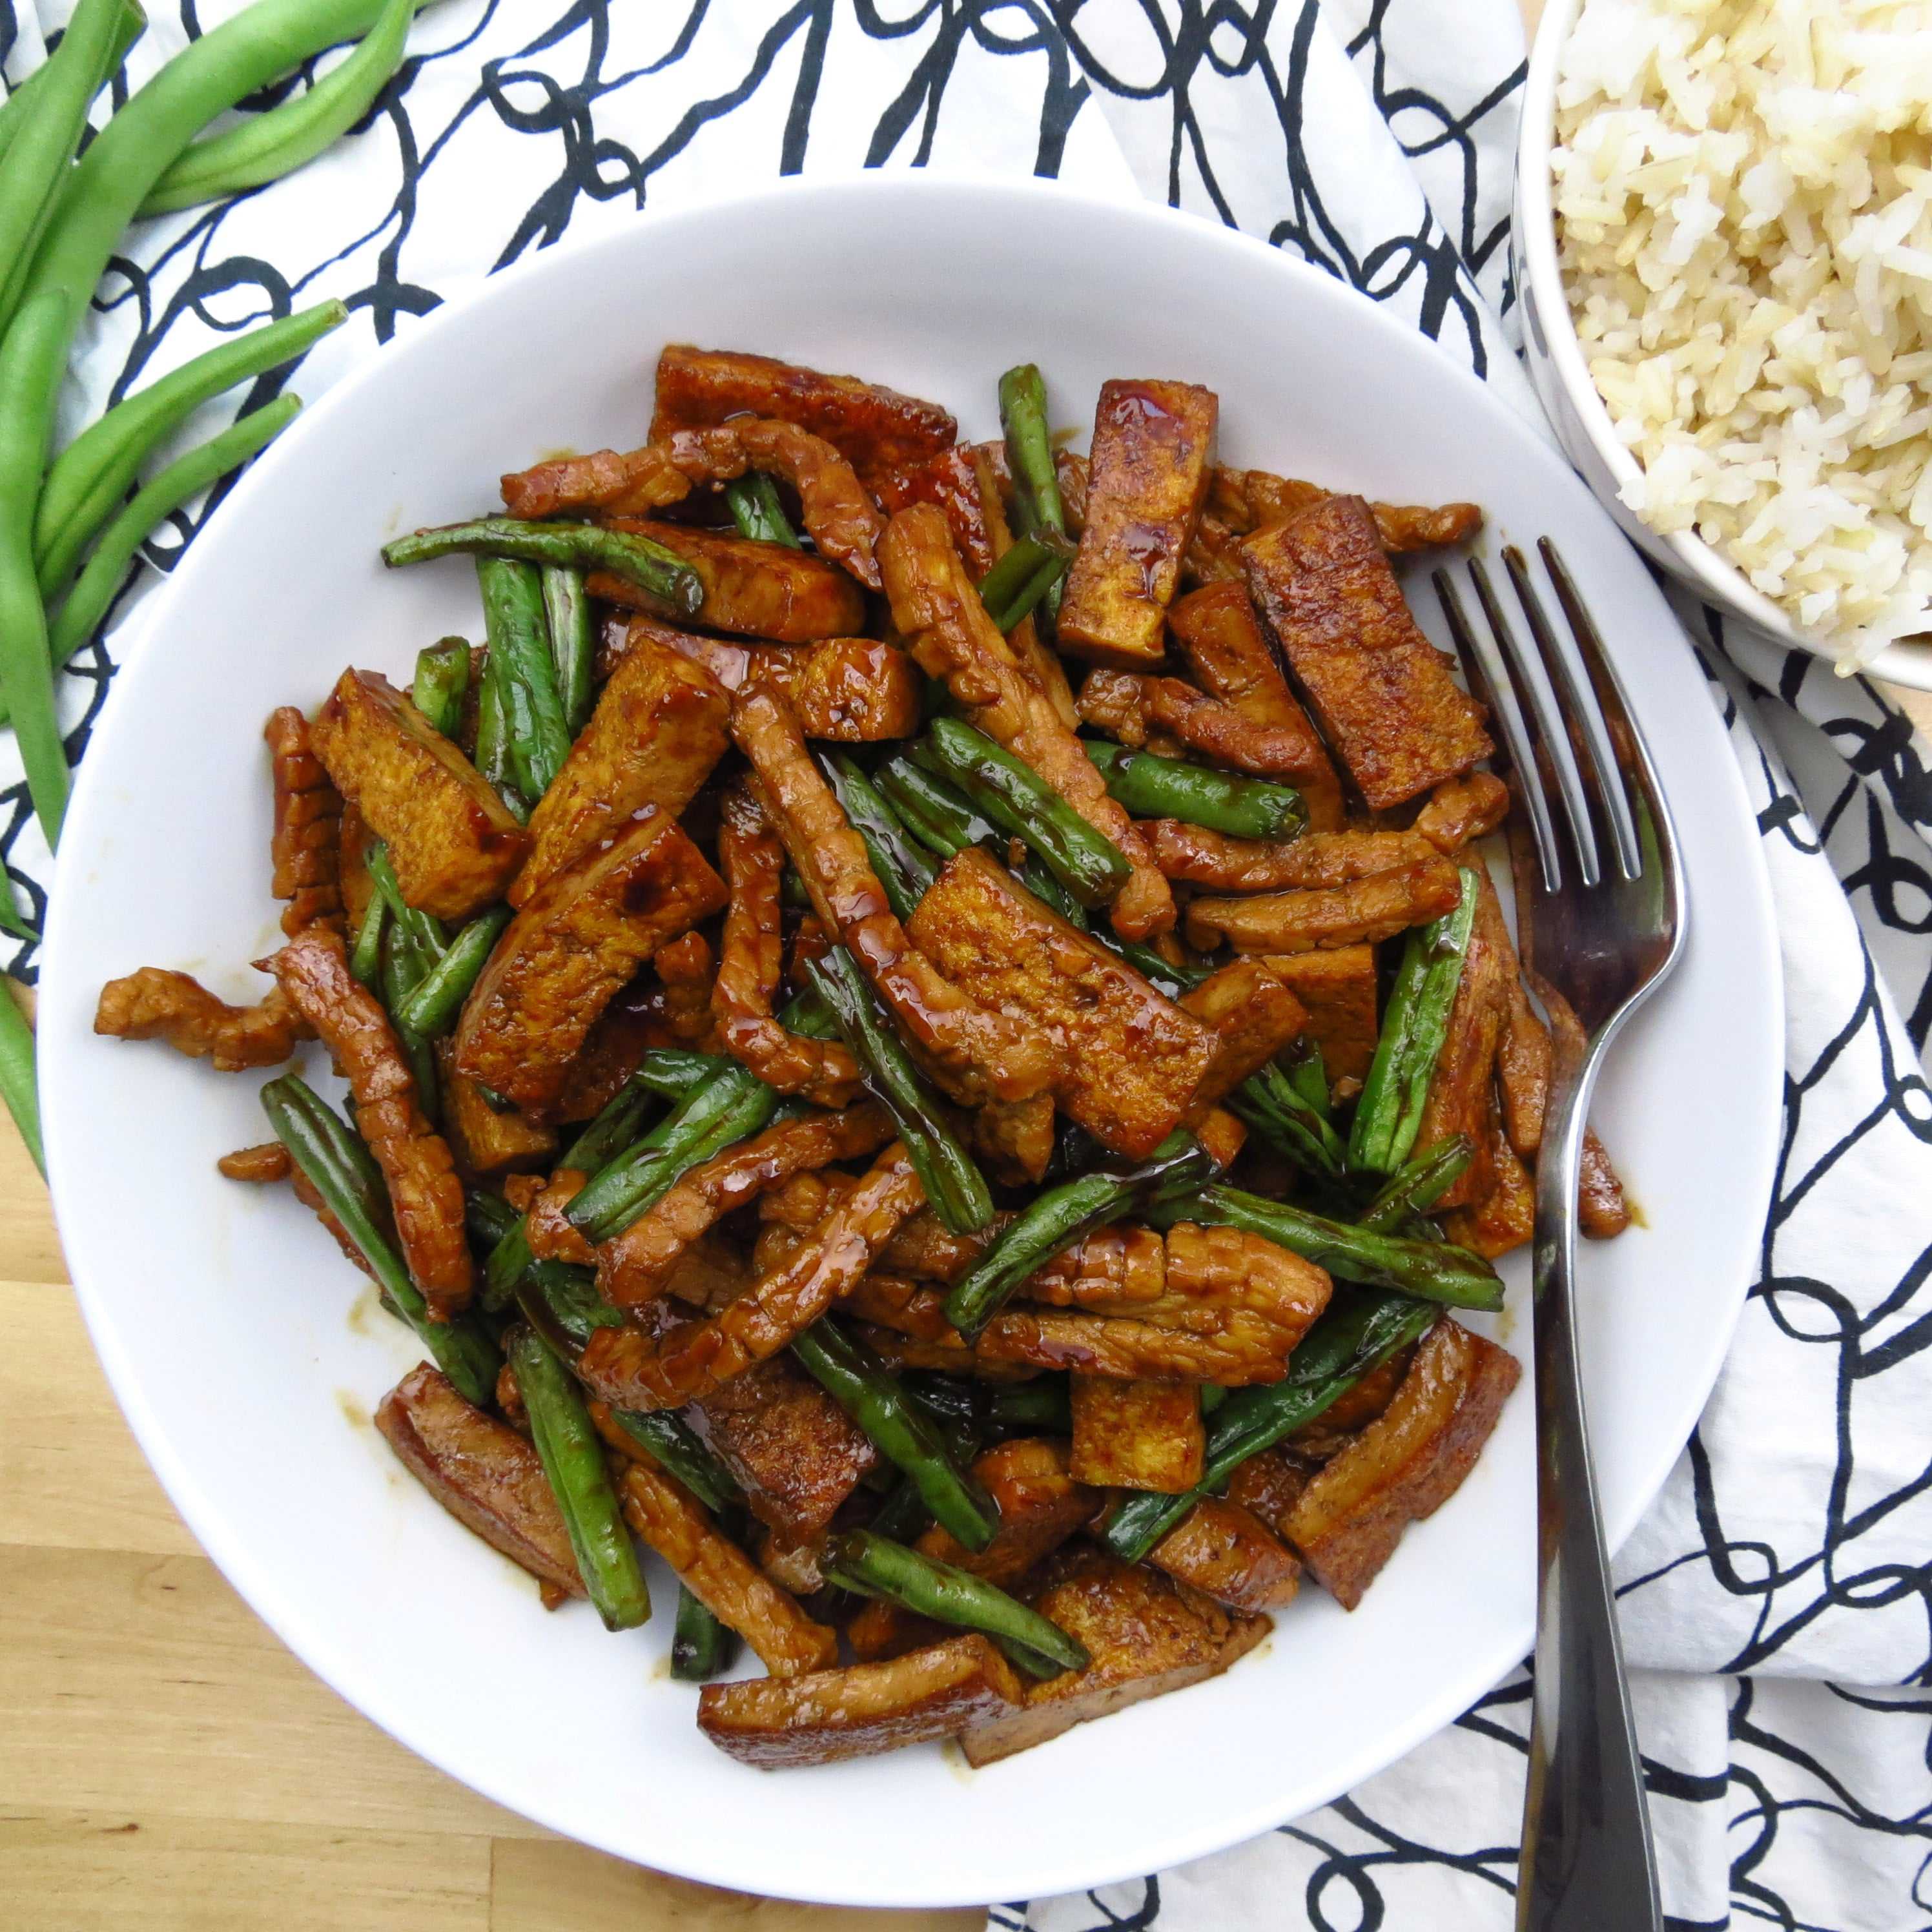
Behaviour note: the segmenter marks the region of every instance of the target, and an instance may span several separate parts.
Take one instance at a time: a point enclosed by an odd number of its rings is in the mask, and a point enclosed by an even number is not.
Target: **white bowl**
[[[1582,0],[1549,0],[1536,35],[1522,100],[1511,239],[1513,278],[1522,309],[1526,359],[1532,383],[1565,452],[1627,534],[1661,567],[1710,602],[1776,640],[1835,662],[1839,653],[1830,642],[1800,629],[1738,569],[1693,531],[1663,535],[1652,530],[1621,500],[1619,488],[1641,475],[1640,464],[1616,435],[1612,418],[1591,376],[1574,328],[1558,262],[1550,159],[1554,140],[1556,93],[1563,46]],[[1870,675],[1916,689],[1932,691],[1932,642],[1912,640],[1892,644],[1864,668]]]
[[[264,1138],[257,1084],[90,1031],[100,982],[146,962],[199,971],[229,998],[259,996],[248,964],[275,944],[262,719],[276,704],[318,701],[347,660],[403,676],[422,642],[478,625],[474,574],[461,560],[386,573],[376,547],[395,531],[488,507],[500,472],[553,451],[641,437],[658,345],[682,339],[766,350],[941,399],[978,435],[994,429],[998,372],[1037,356],[1064,423],[1082,422],[1108,376],[1183,376],[1220,392],[1226,460],[1273,466],[1399,500],[1478,500],[1494,519],[1485,542],[1556,536],[1620,657],[1682,824],[1695,925],[1685,964],[1620,1045],[1598,1113],[1645,1224],[1586,1258],[1582,1329],[1609,1530],[1620,1540],[1667,1472],[1709,1390],[1755,1262],[1778,1133],[1782,1027],[1776,941],[1759,844],[1740,778],[1691,653],[1643,566],[1560,458],[1432,345],[1339,283],[1217,226],[1031,186],[892,178],[786,190],[635,225],[537,256],[414,328],[305,415],[239,486],[156,602],[151,634],[127,663],[82,770],[62,846],[40,1016],[52,1193],[82,1304],[120,1402],[170,1493],[215,1561],[292,1648],[357,1706],[419,1753],[500,1802],[604,1850],[707,1882],[811,1899],[907,1906],[1046,1895],[1190,1859],[1322,1804],[1448,1723],[1522,1658],[1532,1636],[1533,1508],[1528,1389],[1451,1504],[1413,1531],[1355,1615],[1307,1588],[1262,1652],[1216,1682],[1156,1700],[976,1774],[935,1747],[810,1772],[761,1775],[718,1754],[694,1728],[694,1692],[665,1676],[670,1593],[654,1569],[658,1614],[644,1632],[612,1638],[581,1605],[547,1616],[528,1580],[448,1517],[397,1465],[366,1418],[418,1352],[286,1190],[237,1187],[215,1174],[217,1154]],[[1497,1333],[1523,1346],[1522,1270]]]

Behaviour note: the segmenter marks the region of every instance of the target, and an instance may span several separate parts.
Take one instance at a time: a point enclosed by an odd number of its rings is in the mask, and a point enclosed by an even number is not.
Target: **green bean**
[[[3,158],[26,124],[30,110],[46,85],[44,77],[51,63],[45,60],[0,102],[0,156]],[[134,0],[122,0],[115,37],[94,84],[95,95],[118,74],[126,55],[146,29],[146,16]]]
[[[692,617],[700,616],[704,598],[703,584],[695,572],[672,550],[646,537],[593,525],[525,522],[500,516],[418,532],[386,544],[381,555],[392,568],[457,554],[490,556],[562,567],[604,570],[624,578]]]
[[[699,1683],[716,1677],[730,1668],[736,1655],[739,1638],[685,1585],[680,1583],[670,1664],[670,1674],[675,1681]]]
[[[558,1165],[590,1174],[599,1170],[634,1140],[642,1127],[644,1117],[650,1110],[651,1090],[634,1076],[599,1110],[562,1154]]]
[[[377,988],[381,975],[384,934],[388,916],[387,902],[379,892],[371,892],[355,940],[350,960],[352,973],[362,985],[372,990]]]
[[[520,822],[527,822],[530,804],[520,792],[511,746],[503,697],[504,672],[500,654],[486,651],[478,689],[475,763],[478,770],[496,791],[507,809]]]
[[[1082,740],[1084,750],[1102,775],[1109,794],[1136,818],[1172,818],[1240,837],[1281,841],[1299,837],[1307,828],[1307,811],[1301,794],[1292,788],[1253,778],[1235,776],[1203,766],[1092,740]]]
[[[506,905],[491,908],[468,922],[453,938],[442,956],[422,980],[394,1016],[400,1028],[420,1039],[433,1040],[448,1031],[513,914]]]
[[[566,1528],[581,1579],[607,1629],[616,1630],[640,1626],[651,1614],[649,1595],[604,1460],[603,1448],[575,1381],[542,1336],[520,1325],[506,1336],[506,1348],[530,1426],[531,1435]]]
[[[453,740],[459,732],[469,680],[471,658],[468,641],[459,637],[447,637],[418,652],[410,693],[411,700],[434,730]]]
[[[95,532],[114,517],[146,458],[197,406],[219,393],[301,356],[320,338],[346,321],[348,310],[338,300],[315,305],[221,344],[160,378],[109,410],[64,449],[47,473],[36,513],[34,538],[38,580],[44,600],[51,601],[68,582],[80,557]]]
[[[682,1101],[699,1087],[730,1070],[735,1063],[730,1058],[680,1048],[655,1048],[646,1051],[632,1077],[640,1088],[650,1094],[676,1102]]]
[[[1406,1240],[1334,1220],[1221,1184],[1211,1184],[1195,1195],[1159,1204],[1148,1210],[1148,1219],[1162,1227],[1183,1221],[1233,1226],[1264,1238],[1318,1264],[1336,1278],[1388,1288],[1450,1306],[1495,1312],[1502,1307],[1502,1284],[1489,1263],[1460,1246]]]
[[[935,877],[936,869],[926,854],[907,835],[906,830],[849,753],[820,754],[818,764],[848,820],[859,833],[896,918],[908,920]]]
[[[1288,1082],[1308,1106],[1326,1121],[1332,1121],[1332,1100],[1322,1047],[1318,1041],[1307,1036],[1280,1061]]]
[[[916,1484],[909,1478],[902,1478],[886,1497],[867,1526],[877,1536],[900,1542],[910,1542],[933,1520]]]
[[[622,1325],[622,1314],[603,1299],[596,1286],[594,1270],[548,1258],[530,1262],[514,1286],[513,1298],[528,1321],[566,1360],[580,1356],[596,1329]]]
[[[932,1516],[968,1550],[982,1550],[991,1543],[998,1528],[998,1510],[981,1485],[950,1455],[940,1434],[874,1351],[833,1321],[821,1320],[794,1339],[792,1354],[886,1459],[910,1478]]]
[[[726,484],[725,499],[741,535],[749,539],[779,544],[796,550],[802,547],[788,518],[772,478],[763,472],[752,472]]]
[[[1036,364],[1018,364],[1003,374],[998,385],[1000,410],[1009,464],[1028,528],[1044,527],[1064,536],[1066,528],[1048,422],[1046,389],[1042,376]]]
[[[304,92],[224,132],[198,140],[175,160],[143,202],[138,212],[145,218],[190,208],[279,179],[318,157],[368,112],[402,64],[408,32],[419,0],[387,0],[370,32],[348,57]]]
[[[122,28],[122,0],[78,0],[61,40],[44,64],[39,82],[9,142],[4,174],[0,176],[0,335],[3,335],[26,284],[34,249],[58,208],[71,176],[75,149],[86,124],[88,112]]]
[[[1360,1215],[1357,1225],[1376,1232],[1401,1232],[1414,1217],[1424,1214],[1468,1167],[1474,1156],[1474,1147],[1466,1136],[1456,1133],[1414,1156],[1391,1177]]]
[[[950,859],[966,847],[997,836],[993,826],[976,812],[970,802],[946,782],[901,753],[880,766],[876,776],[878,788],[902,824],[941,860]]]
[[[392,917],[382,940],[380,998],[394,1026],[399,1044],[412,1069],[419,1105],[433,1122],[440,1118],[440,1086],[436,1063],[430,1042],[401,1024],[398,1016],[434,966],[418,946],[407,929]]]
[[[1304,1097],[1282,1068],[1270,1064],[1261,1068],[1227,1094],[1226,1102],[1230,1110],[1255,1129],[1268,1143],[1300,1167],[1328,1180],[1340,1180],[1346,1168],[1346,1149],[1332,1126]]]
[[[1384,1012],[1380,1037],[1351,1126],[1348,1152],[1351,1166],[1361,1171],[1388,1174],[1400,1168],[1412,1149],[1422,1120],[1434,1072],[1442,1053],[1471,939],[1478,898],[1478,876],[1474,868],[1461,870],[1462,895],[1455,909],[1410,933]]]
[[[10,985],[0,989],[0,1093],[35,1164],[44,1178],[46,1170],[38,1097],[36,1040],[34,1030]]]
[[[1001,633],[1010,633],[1046,597],[1060,585],[1069,567],[1070,553],[1034,536],[1019,538],[980,580],[976,589],[988,616]]]
[[[834,1535],[820,1563],[821,1574],[842,1586],[948,1624],[982,1632],[992,1638],[1014,1662],[1036,1677],[1049,1677],[1064,1670],[1084,1670],[1090,1660],[1084,1646],[1067,1633],[984,1579],[862,1529]]]
[[[1078,902],[1092,909],[1111,903],[1130,875],[1130,863],[1116,844],[1095,829],[1026,764],[975,728],[957,718],[934,719],[914,757],[934,763],[995,826],[1022,839]]]
[[[1071,1428],[1070,1392],[1065,1376],[1048,1376],[1022,1382],[992,1384],[977,1382],[934,1371],[910,1371],[900,1378],[908,1394],[932,1414],[1006,1435],[1035,1432],[1066,1434]]]
[[[441,956],[449,940],[442,923],[434,916],[409,904],[403,896],[383,841],[373,842],[365,851],[364,862],[370,877],[387,904],[395,925],[406,935],[413,959],[420,962],[422,971],[426,973]]]
[[[646,1412],[611,1409],[612,1420],[652,1461],[683,1484],[704,1506],[716,1514],[744,1504],[744,1492],[728,1466],[676,1412],[669,1410]]]
[[[831,1009],[842,1039],[860,1064],[868,1086],[891,1112],[928,1202],[946,1226],[955,1234],[969,1234],[986,1227],[994,1217],[994,1205],[984,1176],[946,1118],[940,1102],[916,1066],[879,1006],[873,991],[845,949],[836,946],[806,968],[807,981]]]
[[[465,1195],[465,1228],[472,1240],[488,1248],[502,1239],[522,1219],[502,1196],[476,1189],[468,1189]]]
[[[949,1292],[944,1307],[947,1319],[964,1335],[974,1336],[1021,1283],[1055,1256],[1097,1229],[1178,1191],[1192,1190],[1213,1170],[1212,1160],[1192,1134],[1178,1130],[1165,1139],[1144,1163],[1123,1170],[1104,1169],[1084,1174],[1040,1193],[1003,1231]]]
[[[596,641],[583,572],[574,568],[548,565],[542,570],[542,589],[552,650],[556,687],[567,730],[573,740],[589,719],[594,703]]]
[[[254,454],[284,429],[303,406],[300,397],[286,394],[252,412],[163,470],[109,523],[52,622],[48,646],[52,665],[64,664],[88,643],[108,612],[142,542],[162,520]],[[0,722],[10,714],[0,710]]]
[[[39,937],[21,910],[12,874],[6,868],[3,861],[0,861],[0,928],[24,940],[33,940]]]
[[[1203,1480],[1195,1489],[1178,1496],[1146,1492],[1130,1497],[1114,1510],[1101,1538],[1115,1554],[1129,1562],[1142,1561],[1202,1497],[1219,1492],[1240,1464],[1318,1418],[1347,1390],[1401,1348],[1420,1339],[1438,1317],[1433,1306],[1402,1296],[1364,1291],[1337,1298],[1296,1347],[1284,1380],[1234,1390],[1221,1403],[1209,1423]]]
[[[478,556],[476,564],[492,664],[495,668],[508,750],[521,794],[533,805],[542,797],[568,754],[572,740],[564,718],[551,650],[540,573],[530,564],[500,556]]]
[[[430,1320],[427,1304],[370,1208],[367,1192],[366,1148],[306,1083],[292,1073],[269,1082],[260,1090],[260,1100],[274,1131],[364,1260],[393,1310],[418,1334],[442,1371],[466,1400],[482,1408],[492,1401],[500,1358],[496,1343],[478,1324],[465,1315],[442,1322]]]

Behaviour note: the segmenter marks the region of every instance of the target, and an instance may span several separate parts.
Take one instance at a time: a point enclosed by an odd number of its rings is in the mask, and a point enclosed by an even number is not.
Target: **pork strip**
[[[226,1178],[254,1184],[271,1184],[289,1180],[294,1170],[292,1160],[284,1144],[276,1140],[234,1150],[217,1159],[218,1170]]]
[[[1492,1096],[1485,1132],[1484,1171],[1486,1185],[1481,1194],[1445,1216],[1444,1228],[1451,1240],[1492,1261],[1528,1244],[1534,1234],[1535,1190],[1534,1179],[1503,1131]]]
[[[1328,500],[1335,494],[1314,484],[1260,471],[1216,467],[1210,480],[1208,506],[1230,528],[1242,534],[1289,520],[1304,509]],[[1438,506],[1400,506],[1371,502],[1367,506],[1383,549],[1394,554],[1462,544],[1480,530],[1484,519],[1480,506],[1455,502]]]
[[[1276,780],[1325,756],[1311,730],[1297,731],[1257,721],[1179,678],[1123,672],[1100,667],[1090,671],[1082,687],[1077,705],[1082,722],[1109,733],[1131,748],[1144,748],[1154,733],[1162,733],[1225,768]]]
[[[866,595],[861,585],[836,565],[808,553],[677,523],[612,515],[602,520],[611,527],[650,538],[676,554],[698,576],[704,593],[697,620],[708,628],[778,644],[798,644],[850,636],[864,628]],[[586,580],[591,596],[676,622],[688,614],[616,574],[597,572]]]
[[[1300,838],[1282,842],[1242,838],[1178,820],[1156,820],[1144,824],[1156,862],[1166,877],[1224,893],[1240,894],[1328,888],[1436,857],[1438,848],[1414,832],[1351,830],[1310,833]]]
[[[1006,634],[1010,648],[1035,685],[1047,698],[1062,723],[1070,730],[1078,726],[1078,713],[1064,668],[1057,652],[1043,644],[1034,616],[1029,612]],[[970,456],[992,562],[997,563],[1011,548],[1013,542],[1000,482],[1006,467],[1004,442],[974,446]]]
[[[188,974],[150,966],[106,983],[99,997],[93,1029],[97,1034],[128,1040],[160,1040],[188,1058],[210,1059],[216,1070],[233,1072],[280,1064],[288,1059],[300,1042],[311,1036],[310,1029],[276,987],[254,1006],[236,1006],[223,1001]]]
[[[343,922],[340,883],[340,836],[343,800],[311,748],[308,720],[295,706],[284,706],[271,713],[264,734],[270,752],[274,813],[272,837],[272,896],[290,903],[280,917],[283,932],[291,938],[317,922]]]
[[[892,472],[874,486],[878,501],[887,518],[919,504],[940,509],[963,562],[976,580],[984,577],[997,560],[987,516],[987,500],[981,488],[974,446],[956,445]]]
[[[1478,1157],[1436,1199],[1434,1210],[1445,1210],[1465,1205],[1486,1193],[1492,1178],[1488,1154],[1497,1051],[1508,1002],[1505,966],[1491,940],[1492,928],[1480,920],[1472,928],[1442,1048],[1430,1079],[1415,1144],[1425,1149],[1456,1134],[1467,1136]]]
[[[1187,940],[1198,951],[1210,951],[1224,939],[1238,952],[1285,954],[1386,940],[1411,927],[1425,924],[1453,909],[1460,896],[1460,873],[1451,860],[1438,856],[1331,887],[1228,898],[1204,898],[1192,900],[1187,909]]]
[[[1412,830],[1446,855],[1453,856],[1468,844],[1499,827],[1508,814],[1510,801],[1508,785],[1493,774],[1478,770],[1438,784],[1415,818]]]

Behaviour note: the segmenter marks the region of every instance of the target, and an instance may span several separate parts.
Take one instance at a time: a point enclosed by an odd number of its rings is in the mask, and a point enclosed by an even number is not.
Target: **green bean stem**
[[[651,1603],[606,1466],[602,1446],[576,1382],[544,1339],[532,1328],[518,1326],[506,1336],[506,1346],[540,1459],[562,1514],[586,1588],[608,1630],[635,1628],[649,1618]]]
[[[696,572],[673,551],[647,538],[594,525],[526,522],[506,518],[488,518],[460,524],[422,530],[391,542],[381,552],[385,562],[393,568],[458,554],[499,556],[541,565],[607,571],[626,579],[694,618],[700,614],[704,598],[703,585]]]
[[[1172,818],[1244,838],[1279,841],[1297,838],[1307,829],[1307,810],[1301,794],[1294,788],[1257,778],[1236,776],[1203,766],[1093,740],[1084,740],[1087,754],[1102,774],[1110,795],[1136,818]]]
[[[0,988],[0,1093],[37,1167],[44,1177],[46,1171],[38,1098],[36,1040],[34,1029],[10,985]]]
[[[675,1681],[700,1683],[718,1676],[730,1667],[737,1652],[739,1638],[683,1584],[680,1586],[670,1655],[670,1674]]]
[[[471,658],[467,640],[452,635],[419,651],[410,691],[411,700],[433,728],[444,736],[454,740],[460,729],[464,704],[467,692]]]
[[[549,566],[542,570],[542,590],[552,648],[556,682],[566,730],[574,740],[587,721],[593,706],[596,640],[583,572],[572,567]]]
[[[777,543],[796,550],[802,547],[784,511],[772,478],[762,472],[752,472],[726,484],[725,499],[741,535],[752,540]]]
[[[1125,1170],[1103,1169],[1081,1176],[1040,1193],[1004,1229],[949,1292],[944,1307],[947,1318],[963,1335],[974,1336],[1023,1282],[1050,1260],[1102,1226],[1147,1208],[1172,1193],[1194,1190],[1213,1169],[1212,1159],[1192,1134],[1178,1130],[1165,1139],[1144,1163]]]
[[[980,1484],[950,1454],[939,1433],[874,1352],[833,1321],[821,1320],[795,1338],[791,1346],[793,1354],[886,1458],[913,1481],[932,1516],[969,1550],[982,1550],[992,1542],[999,1525],[998,1510]]]
[[[819,756],[819,765],[847,819],[860,835],[896,918],[908,920],[937,874],[928,856],[908,836],[905,827],[851,755],[839,752]]]
[[[449,1030],[500,938],[513,916],[509,907],[495,907],[471,920],[453,938],[446,951],[406,999],[395,1016],[400,1028],[421,1039],[435,1039]]]
[[[496,675],[508,745],[521,794],[533,805],[542,797],[568,754],[572,744],[556,678],[540,573],[530,564],[500,556],[478,556],[476,564],[492,664]]]

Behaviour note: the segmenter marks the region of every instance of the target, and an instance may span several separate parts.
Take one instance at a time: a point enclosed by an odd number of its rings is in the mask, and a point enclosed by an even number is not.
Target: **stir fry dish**
[[[695,1683],[703,1732],[747,1766],[808,1766],[945,1738],[982,1766],[1233,1664],[1310,1579],[1352,1610],[1399,1544],[1468,1474],[1519,1377],[1514,1358],[1456,1316],[1502,1305],[1495,1258],[1528,1240],[1555,1029],[1576,1022],[1519,958],[1478,841],[1514,826],[1484,713],[1412,618],[1390,557],[1469,537],[1478,508],[1385,505],[1214,461],[1217,397],[1183,380],[1107,382],[1084,458],[1055,447],[1037,368],[1000,380],[1000,436],[970,443],[936,404],[754,354],[666,348],[647,440],[505,476],[502,512],[392,542],[388,566],[474,568],[484,641],[428,644],[408,688],[350,667],[316,706],[270,718],[273,886],[286,936],[258,1005],[230,1006],[182,972],[148,967],[104,988],[95,1025],[238,1070],[280,1066],[314,1040],[348,1088],[346,1112],[291,1070],[260,1090],[273,1138],[219,1161],[238,1183],[290,1185],[428,1351],[376,1413],[393,1452],[448,1511],[533,1576],[548,1606],[585,1597],[613,1630],[650,1615],[640,1543],[678,1577],[672,1673]],[[1611,1236],[1628,1219],[1616,1175],[1592,1139],[1581,1204],[1587,1232]],[[729,1678],[741,1642],[766,1674]]]

